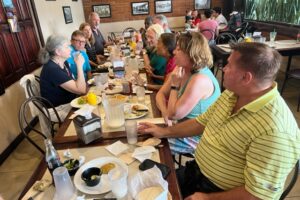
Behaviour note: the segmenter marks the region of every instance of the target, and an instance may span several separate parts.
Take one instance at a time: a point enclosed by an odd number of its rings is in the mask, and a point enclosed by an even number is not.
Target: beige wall
[[[123,21],[119,22],[103,23],[100,24],[100,29],[105,38],[107,38],[108,33],[113,32],[122,32],[125,28],[130,27],[132,27],[138,30],[142,27],[144,27],[144,20],[137,20],[133,21]],[[169,25],[171,28],[184,27],[185,20],[184,16],[179,16],[181,17],[169,17],[168,20]]]
[[[61,34],[69,38],[71,34],[74,30],[78,29],[80,24],[85,21],[84,15],[83,11],[82,0],[74,1],[69,0],[67,1],[55,0],[57,1],[34,0],[39,20],[41,26],[42,32],[45,42],[46,42],[48,36],[52,34]],[[73,23],[65,24],[65,20],[64,18],[62,6],[70,6],[73,20]]]

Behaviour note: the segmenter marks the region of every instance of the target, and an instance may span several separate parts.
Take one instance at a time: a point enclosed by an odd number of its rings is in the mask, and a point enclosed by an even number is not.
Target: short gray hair
[[[98,16],[100,18],[99,14],[96,12],[91,12],[89,15],[88,20],[90,21],[93,15],[94,16]]]
[[[48,37],[45,47],[40,50],[39,53],[38,58],[40,63],[42,64],[46,64],[50,59],[56,55],[55,51],[63,46],[64,43],[68,42],[68,40],[66,37],[59,35],[52,35]]]
[[[156,15],[155,18],[159,20],[164,24],[168,25],[167,17],[163,15]]]

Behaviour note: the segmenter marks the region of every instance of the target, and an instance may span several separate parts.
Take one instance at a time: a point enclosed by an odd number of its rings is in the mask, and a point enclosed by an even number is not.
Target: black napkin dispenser
[[[76,129],[76,133],[79,139],[83,141],[86,144],[88,144],[93,141],[101,137],[102,137],[101,126],[101,118],[96,115],[93,113],[91,113],[91,118],[87,118],[83,116],[79,115],[77,116],[73,119],[75,128]]]

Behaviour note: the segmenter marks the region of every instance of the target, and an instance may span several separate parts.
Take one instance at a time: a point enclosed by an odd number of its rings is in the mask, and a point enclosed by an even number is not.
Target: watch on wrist
[[[177,86],[171,86],[171,90],[174,90],[179,91],[179,87]]]
[[[147,83],[143,83],[145,84],[143,85],[146,90],[147,87]]]

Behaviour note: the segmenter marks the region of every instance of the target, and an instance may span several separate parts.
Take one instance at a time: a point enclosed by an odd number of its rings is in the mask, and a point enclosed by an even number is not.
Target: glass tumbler
[[[275,40],[277,33],[278,32],[272,31],[274,32],[270,32],[270,46],[273,47],[275,46]]]
[[[53,172],[53,177],[56,191],[54,197],[55,200],[69,200],[74,198],[75,195],[76,197],[75,189],[72,182],[67,169],[66,167],[57,167]]]
[[[113,195],[118,199],[125,197],[128,191],[127,182],[128,171],[127,173],[124,169],[121,169],[118,167],[114,169],[109,171],[108,176],[109,179],[111,184],[112,190]]]

